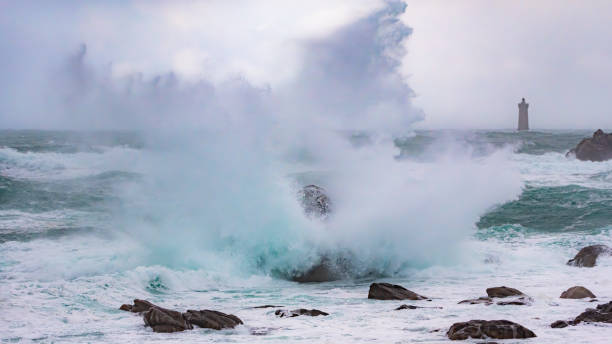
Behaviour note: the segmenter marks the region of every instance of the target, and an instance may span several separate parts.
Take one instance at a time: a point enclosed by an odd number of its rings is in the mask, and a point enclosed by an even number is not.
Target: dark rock
[[[438,309],[442,309],[442,307],[425,307],[410,305],[403,304],[394,310],[414,309],[423,308]]]
[[[580,267],[591,267],[595,266],[598,255],[605,254],[612,255],[612,249],[605,245],[591,245],[583,248],[577,253],[575,257],[567,262],[568,265]]]
[[[473,299],[463,300],[458,303],[459,304],[482,304],[489,305],[493,303],[493,302],[492,298],[488,297],[481,297],[477,299]]]
[[[488,288],[486,290],[488,296],[491,297],[503,298],[511,296],[517,296],[524,295],[522,292],[516,289],[503,286],[502,287],[498,287]]]
[[[146,325],[152,327],[154,332],[165,332],[163,333],[183,331],[194,327],[185,320],[182,313],[176,311],[160,308],[153,306],[143,313],[143,318]]]
[[[601,304],[596,307],[596,309],[589,308],[579,315],[574,319],[574,324],[577,324],[581,322],[597,322],[612,323],[612,301],[605,304]]]
[[[531,305],[533,301],[530,297],[524,295],[509,301],[502,301],[495,303],[498,305]]]
[[[505,320],[493,320],[489,321],[483,320],[469,320],[471,321],[452,324],[446,335],[452,340],[464,340],[470,338],[483,339],[487,338],[502,339],[514,339],[531,338],[536,336],[532,331],[519,324]]]
[[[571,299],[591,298],[595,298],[596,296],[589,290],[582,286],[574,286],[565,291],[561,294],[560,298]]]
[[[605,304],[599,304],[595,309],[591,308],[587,308],[584,312],[579,315],[572,321],[565,321],[559,320],[550,325],[556,328],[565,327],[568,325],[576,325],[582,322],[595,322],[612,323],[612,301]]]
[[[186,321],[191,324],[198,326],[202,328],[207,328],[219,330],[226,328],[233,328],[243,323],[239,318],[234,315],[212,310],[187,310],[183,315]]]
[[[297,309],[295,310],[277,310],[276,309],[275,314],[280,317],[294,317],[303,315],[312,316],[318,316],[320,315],[325,316],[329,315],[328,313],[315,309],[307,310],[309,309]]]
[[[134,304],[133,305],[125,304],[121,305],[120,310],[133,312],[134,313],[141,313],[147,311],[152,307],[156,307],[161,308],[145,300],[135,299],[133,300]]]
[[[552,328],[563,328],[569,326],[569,325],[568,321],[559,320],[554,322],[550,325],[551,327]]]
[[[315,282],[325,282],[339,280],[343,278],[344,276],[342,267],[337,264],[333,263],[327,258],[323,257],[319,263],[315,265],[305,272],[298,272],[293,275],[291,279],[296,282],[304,283]]]
[[[424,296],[420,295],[408,290],[401,286],[388,283],[372,283],[369,288],[368,299],[387,300],[421,300],[428,299]]]
[[[254,309],[273,308],[279,308],[283,306],[267,305],[261,305],[263,306],[260,306],[250,307]]]
[[[585,161],[603,161],[612,159],[612,134],[606,134],[600,129],[593,134],[592,138],[585,138],[574,148],[569,151],[566,156],[574,155],[577,159]]]
[[[331,210],[331,203],[323,188],[315,185],[309,185],[302,188],[298,194],[305,213],[309,216],[319,218],[326,218]]]

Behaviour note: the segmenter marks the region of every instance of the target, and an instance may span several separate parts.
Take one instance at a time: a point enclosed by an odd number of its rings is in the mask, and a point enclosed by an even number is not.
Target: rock
[[[595,298],[596,296],[589,290],[582,286],[574,286],[565,291],[561,294],[560,298],[571,299],[591,298]]]
[[[442,309],[442,307],[425,307],[410,305],[403,304],[394,310],[414,309],[423,308],[438,309]]]
[[[569,325],[576,325],[582,322],[595,322],[612,323],[612,301],[605,304],[598,305],[595,309],[591,308],[587,308],[584,312],[577,316],[574,320],[568,321],[559,320],[551,324],[551,327],[556,328],[560,328],[565,327]]]
[[[311,217],[322,218],[326,218],[330,212],[331,208],[331,203],[323,188],[315,185],[309,185],[304,187],[299,191],[298,195],[300,199],[302,205],[306,214]]]
[[[598,305],[595,310],[591,308],[584,310],[586,311],[577,316],[574,320],[574,324],[577,324],[581,322],[597,322],[612,323],[612,301],[605,304]]]
[[[153,306],[143,313],[143,318],[146,325],[152,327],[154,332],[161,332],[165,333],[182,331],[193,328],[193,326],[185,320],[182,313],[176,311],[160,308]]]
[[[481,297],[477,299],[473,299],[463,300],[458,303],[459,304],[482,304],[489,305],[493,303],[493,302],[492,298],[488,297]]]
[[[606,134],[600,129],[593,134],[592,138],[585,138],[574,148],[569,151],[566,156],[574,155],[577,159],[585,161],[603,161],[612,159],[612,134]]]
[[[552,328],[563,328],[569,326],[569,325],[568,321],[559,320],[554,322],[550,325],[551,327]]]
[[[312,316],[318,316],[320,315],[325,316],[329,315],[328,313],[315,309],[307,310],[309,309],[297,309],[295,310],[277,310],[276,309],[275,314],[280,317],[294,317],[303,315]]]
[[[583,248],[577,253],[575,257],[567,262],[568,265],[580,267],[591,267],[595,266],[597,259],[599,255],[604,254],[612,255],[612,249],[605,245],[591,245]]]
[[[267,305],[261,305],[263,306],[260,306],[250,307],[254,309],[271,308],[279,308],[283,306]]]
[[[134,305],[125,304],[121,305],[119,309],[121,310],[128,311],[135,313],[141,313],[147,311],[152,307],[156,307],[161,308],[145,300],[135,299],[133,301]]]
[[[332,263],[329,258],[323,257],[320,262],[311,267],[310,269],[305,272],[296,272],[291,278],[292,281],[303,283],[316,282],[325,282],[339,280],[343,278],[344,276],[342,267],[336,263]]]
[[[461,322],[453,324],[447,332],[447,336],[452,340],[464,340],[469,338],[482,339],[488,338],[501,339],[514,339],[531,338],[536,336],[532,331],[519,324],[506,320],[493,320],[489,321],[483,320],[471,320],[467,322]]]
[[[233,328],[243,323],[239,318],[234,315],[212,310],[187,310],[183,315],[186,321],[191,324],[198,326],[202,328],[207,328],[219,330],[226,328]]]
[[[488,288],[486,290],[488,296],[491,297],[503,298],[511,296],[517,296],[524,295],[522,292],[516,289],[503,286],[502,287],[498,287]]]
[[[368,299],[387,300],[421,300],[428,299],[424,296],[420,295],[408,290],[401,286],[388,283],[372,283],[369,288]]]
[[[530,297],[524,295],[509,301],[502,301],[495,303],[498,305],[531,305],[533,301]]]

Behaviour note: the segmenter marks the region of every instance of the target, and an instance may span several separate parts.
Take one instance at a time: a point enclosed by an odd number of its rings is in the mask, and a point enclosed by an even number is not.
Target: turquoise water
[[[356,150],[375,163],[342,164],[351,173],[321,169],[302,155],[287,159],[269,175],[270,162],[256,163],[243,156],[229,162],[201,147],[174,150],[154,144],[142,134],[131,132],[102,132],[0,131],[0,229],[1,337],[3,341],[76,342],[208,341],[217,342],[291,341],[362,342],[385,338],[390,342],[443,342],[445,329],[456,321],[487,317],[515,320],[537,332],[540,342],[591,342],[609,338],[612,328],[578,326],[570,332],[548,328],[549,322],[574,316],[588,306],[585,301],[558,299],[558,293],[574,285],[587,285],[603,303],[612,298],[612,262],[603,258],[595,269],[575,269],[563,264],[582,246],[595,243],[612,244],[612,162],[580,162],[563,155],[589,131],[549,131],[521,133],[510,131],[422,131],[386,144],[388,149],[367,151],[372,142],[362,136],[352,138]],[[246,324],[235,330],[216,332],[202,330],[166,335],[151,333],[138,317],[118,311],[118,306],[138,296],[172,308],[210,308],[237,314]],[[395,302],[376,302],[365,299],[372,277],[363,279],[364,271],[380,280],[394,281],[434,299],[431,305],[443,306],[444,310],[424,309],[394,313]],[[288,271],[305,270],[323,255],[353,256],[355,278],[320,284],[299,284],[282,279]],[[337,214],[325,223],[305,218],[294,198],[295,187],[314,180],[328,189]],[[498,284],[516,287],[536,298],[531,308],[456,305],[460,299],[482,296],[485,288]],[[272,310],[247,308],[264,304],[319,308],[332,314],[324,319],[277,319]]]

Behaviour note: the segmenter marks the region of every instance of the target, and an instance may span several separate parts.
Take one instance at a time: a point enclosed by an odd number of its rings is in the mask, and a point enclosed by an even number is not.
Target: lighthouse
[[[518,129],[519,131],[524,130],[529,130],[528,117],[528,110],[529,104],[525,102],[525,98],[522,98],[522,102],[518,104],[519,110]]]

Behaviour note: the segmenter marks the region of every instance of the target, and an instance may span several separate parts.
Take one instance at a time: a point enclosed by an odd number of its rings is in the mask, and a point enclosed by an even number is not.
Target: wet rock
[[[591,138],[585,138],[574,148],[569,151],[565,156],[575,156],[577,159],[585,161],[603,161],[612,159],[612,134],[606,134],[600,129],[595,132]]]
[[[591,291],[586,288],[582,286],[574,286],[563,292],[560,296],[560,298],[571,299],[580,299],[589,297],[590,298],[594,298],[596,297]]]
[[[336,262],[332,262],[328,257],[323,257],[319,263],[313,266],[305,272],[298,272],[294,273],[290,280],[301,283],[320,282],[325,282],[339,280],[344,277],[344,267]]]
[[[447,332],[447,336],[452,340],[465,340],[469,338],[482,339],[488,338],[501,339],[514,339],[531,338],[536,336],[532,331],[519,324],[506,320],[493,320],[489,321],[483,320],[471,320],[467,322],[461,322],[453,324]]]
[[[486,290],[488,296],[490,297],[503,298],[513,296],[518,296],[523,295],[525,294],[516,289],[503,286],[502,287],[498,287],[488,288]]]
[[[576,325],[582,322],[586,322],[588,323],[593,322],[612,323],[612,301],[605,304],[598,305],[595,309],[591,308],[587,308],[584,312],[577,316],[574,320],[566,321],[560,320],[555,322],[551,324],[551,327],[556,328],[561,328],[566,327],[569,325]]]
[[[417,294],[399,285],[395,285],[388,283],[372,283],[369,288],[368,299],[387,300],[422,300],[427,299],[427,297]]]
[[[505,301],[500,301],[495,304],[499,305],[531,305],[534,301],[529,297],[525,295],[518,297],[511,300]]]
[[[596,307],[596,309],[589,308],[579,315],[574,319],[574,324],[577,324],[581,322],[597,322],[612,323],[612,301],[605,304],[601,304]]]
[[[458,304],[482,304],[489,305],[493,303],[493,299],[489,297],[480,297],[476,299],[461,300]]]
[[[307,310],[309,309],[298,309],[294,310],[276,310],[274,314],[280,317],[295,317],[303,315],[312,316],[318,316],[320,315],[325,316],[329,315],[328,313],[315,309]]]
[[[551,327],[552,328],[564,328],[570,325],[568,321],[559,320],[554,322],[550,325]]]
[[[208,328],[218,330],[229,328],[233,328],[243,323],[239,318],[234,315],[212,310],[186,310],[188,311],[182,314],[187,322],[202,328]]]
[[[161,308],[145,300],[135,299],[133,301],[134,305],[125,304],[121,305],[119,309],[125,311],[129,311],[135,313],[141,313],[147,311],[152,307],[156,307]]]
[[[612,255],[612,249],[605,245],[591,245],[583,248],[577,253],[575,257],[567,262],[568,265],[580,267],[592,267],[596,265],[596,261],[598,257],[602,254]]]
[[[152,307],[143,313],[143,318],[146,325],[151,327],[154,332],[160,332],[165,333],[182,331],[193,328],[193,326],[185,320],[182,313],[175,311],[156,307]]]
[[[260,306],[250,307],[254,309],[273,308],[279,308],[283,306],[269,305],[261,305],[263,306]]]
[[[310,217],[323,218],[327,217],[331,210],[331,203],[328,196],[326,194],[324,189],[316,185],[309,185],[304,187],[299,191],[298,196],[300,200],[305,213]]]
[[[425,307],[410,305],[403,304],[394,310],[414,309],[423,308],[438,309],[442,309],[442,307]]]

